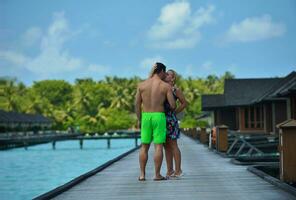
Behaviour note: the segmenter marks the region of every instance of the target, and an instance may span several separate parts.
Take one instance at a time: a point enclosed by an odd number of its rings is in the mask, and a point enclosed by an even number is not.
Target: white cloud
[[[27,61],[28,63],[29,58],[28,58],[22,54],[17,52],[9,51],[0,51],[0,56],[1,60],[5,60],[15,65],[22,65],[26,63]]]
[[[38,43],[38,42],[41,38],[42,34],[42,30],[38,27],[32,27],[30,28],[23,34],[21,40],[22,38],[22,43],[26,46],[31,46],[37,43]]]
[[[200,41],[201,37],[200,29],[205,25],[211,23],[216,20],[212,15],[215,8],[211,5],[206,8],[201,7],[192,14],[190,3],[186,1],[176,1],[176,2],[165,5],[161,10],[160,16],[158,18],[156,22],[150,29],[148,33],[148,37],[151,43],[150,46],[156,48],[172,49],[193,48]]]
[[[68,22],[64,16],[64,12],[54,13],[53,22],[48,28],[45,35],[42,36],[40,47],[40,54],[27,63],[26,67],[30,70],[36,73],[47,74],[53,74],[67,72],[77,69],[81,66],[83,62],[81,59],[77,58],[71,56],[64,47],[64,43],[71,38],[71,32],[68,25]]]
[[[273,22],[272,19],[270,15],[264,15],[260,17],[247,18],[242,21],[241,22],[232,24],[228,31],[226,32],[225,37],[225,41],[228,42],[246,42],[255,41],[273,38],[274,37],[278,37],[282,35],[286,32],[286,28],[284,24],[280,23]]]
[[[197,10],[192,17],[190,23],[191,23],[184,32],[189,33],[195,32],[203,26],[207,24],[210,24],[214,22],[215,20],[215,19],[212,14],[214,12],[215,8],[213,5],[211,5],[206,8],[204,8],[202,7]]]
[[[60,51],[59,49],[53,48],[51,49],[44,49],[39,56],[33,59],[29,62],[28,62],[26,66],[27,68],[35,73],[48,74],[53,74],[67,72],[72,71],[78,69],[82,66],[83,62],[80,58],[71,57],[66,51]]]
[[[177,33],[179,29],[183,28],[185,23],[189,20],[191,12],[190,5],[188,2],[173,2],[175,3],[168,4],[162,8],[161,13],[157,21],[157,23],[152,26],[150,30],[149,35],[152,39],[167,39],[173,36]]]
[[[85,62],[82,58],[72,56],[69,52],[65,47],[65,43],[76,35],[82,32],[80,30],[76,31],[70,30],[68,22],[65,17],[63,11],[58,13],[54,13],[52,22],[47,29],[43,34],[41,29],[37,27],[33,27],[28,29],[22,36],[25,43],[31,44],[39,40],[40,51],[36,56],[30,57],[25,55],[21,53],[10,51],[1,51],[0,56],[5,60],[11,63],[25,68],[42,78],[48,78],[65,73],[72,72],[83,71],[83,73],[90,74],[94,72],[99,73],[103,73],[108,72],[109,68],[106,66],[102,66]]]

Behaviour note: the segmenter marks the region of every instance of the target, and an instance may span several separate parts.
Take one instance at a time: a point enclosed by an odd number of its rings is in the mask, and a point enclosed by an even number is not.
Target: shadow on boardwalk
[[[82,199],[87,200],[96,199],[124,199],[128,200],[137,199],[186,199],[191,200],[195,199],[208,200],[256,200],[289,200],[296,199],[294,196],[272,185],[246,170],[245,166],[232,165],[229,158],[223,158],[209,150],[201,144],[199,144],[184,135],[179,141],[182,154],[182,164],[185,175],[182,179],[157,182],[153,182],[153,146],[151,146],[147,168],[147,181],[138,183],[137,178],[139,174],[138,159],[138,151],[133,152],[118,162],[115,163],[109,167],[63,193],[55,198],[63,200],[68,199]],[[162,174],[165,174],[166,167],[164,162],[162,169]]]

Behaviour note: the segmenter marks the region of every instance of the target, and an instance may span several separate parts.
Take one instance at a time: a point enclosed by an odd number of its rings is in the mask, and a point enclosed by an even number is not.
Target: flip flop
[[[160,177],[162,178],[155,178],[152,180],[156,181],[160,181],[167,180],[167,178],[162,176]]]
[[[147,179],[143,178],[138,177],[138,181],[147,181],[145,180]]]

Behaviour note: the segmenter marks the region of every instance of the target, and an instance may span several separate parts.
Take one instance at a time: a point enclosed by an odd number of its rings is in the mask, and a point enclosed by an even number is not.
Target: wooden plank
[[[221,157],[211,151],[203,145],[196,142],[183,135],[179,141],[179,145],[182,153],[182,165],[185,176],[179,179],[156,182],[152,180],[154,171],[153,160],[153,146],[151,146],[146,174],[147,181],[141,183],[137,179],[139,174],[138,151],[131,154],[107,168],[82,182],[56,197],[55,199],[68,200],[83,199],[87,200],[98,199],[122,199],[126,200],[141,199],[180,199],[184,200],[189,199],[224,200],[265,200],[295,200],[296,198],[290,194],[272,185],[246,170],[245,166],[234,165],[230,163],[230,159]],[[165,161],[162,168],[162,174],[165,174]]]
[[[34,198],[32,199],[34,200],[38,200],[51,199],[59,194],[60,194],[68,190],[74,186],[79,184],[81,182],[94,175],[108,167],[114,163],[128,155],[132,152],[138,149],[140,147],[136,147],[124,153],[96,168],[90,171],[79,176],[65,184],[57,187],[57,188],[54,189],[45,193]]]

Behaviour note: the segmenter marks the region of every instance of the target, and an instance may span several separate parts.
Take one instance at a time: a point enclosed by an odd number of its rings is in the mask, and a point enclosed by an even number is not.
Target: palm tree
[[[3,92],[2,94],[5,102],[4,105],[4,109],[8,110],[9,111],[18,111],[19,109],[18,100],[17,102],[18,95],[18,91],[16,87],[15,86],[15,82],[10,80],[8,81],[7,81],[5,86],[4,86],[2,90]]]
[[[91,99],[91,93],[84,88],[83,86],[79,85],[75,88],[74,92],[73,97],[74,95],[74,101],[73,103],[76,109],[81,113],[88,113],[89,109],[90,111]]]
[[[118,78],[113,80],[117,83],[112,86],[113,90],[113,97],[110,108],[119,108],[125,110],[129,110],[127,111],[133,112],[134,108],[134,102],[136,91],[136,87],[139,81],[140,80],[136,78],[128,80],[126,79],[120,79]]]
[[[111,108],[118,108],[128,110],[130,110],[133,104],[133,100],[134,92],[130,90],[128,89],[130,88],[122,87],[121,86],[114,89],[114,96],[111,103]]]
[[[81,116],[81,120],[85,122],[87,126],[85,129],[89,131],[96,131],[100,132],[101,131],[105,131],[104,129],[106,121],[107,121],[107,114],[106,109],[103,104],[99,104],[99,105],[97,108],[97,113],[94,115],[87,114],[83,116]]]

